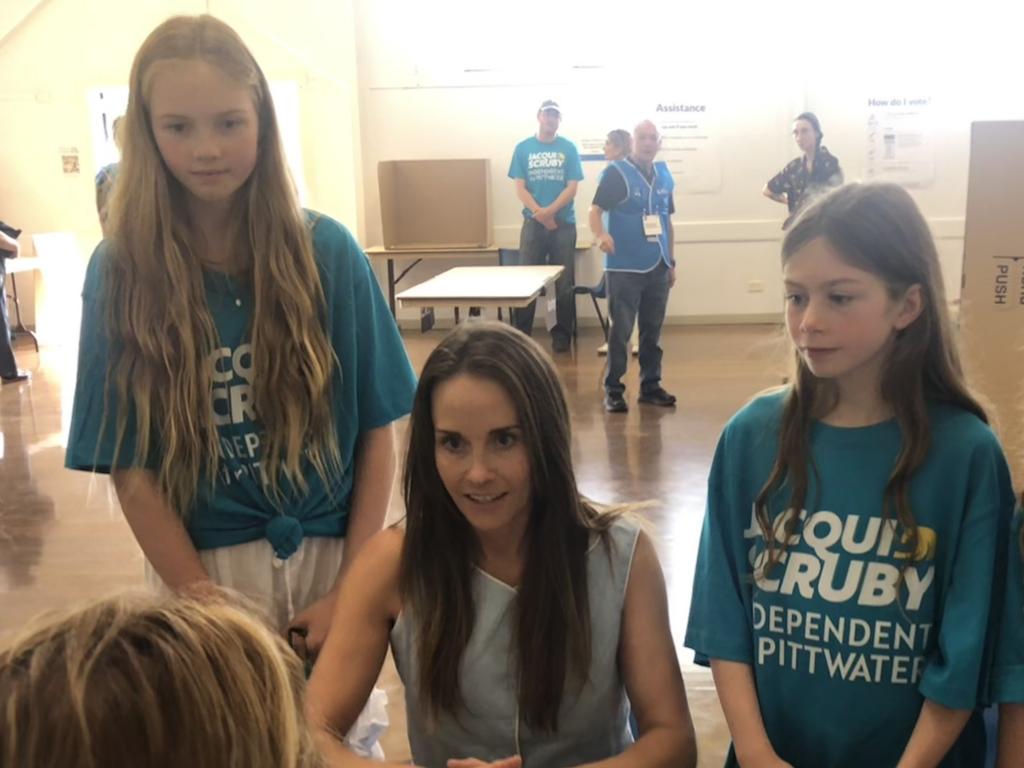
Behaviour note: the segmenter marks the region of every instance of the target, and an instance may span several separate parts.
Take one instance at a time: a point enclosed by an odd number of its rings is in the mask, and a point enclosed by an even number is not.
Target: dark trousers
[[[7,378],[16,376],[18,372],[17,366],[12,347],[6,296],[6,276],[5,259],[0,255],[0,377]]]
[[[560,265],[565,269],[555,283],[556,299],[556,324],[552,330],[552,337],[567,341],[571,338],[575,324],[574,265],[576,238],[576,225],[559,222],[557,229],[549,230],[534,219],[526,218],[521,231],[519,254],[521,265]],[[513,326],[531,336],[537,303],[533,301],[529,306],[513,311]]]
[[[639,321],[639,361],[641,373],[641,394],[648,393],[660,387],[663,351],[660,347],[660,335],[665,315],[669,293],[669,269],[660,261],[655,268],[645,273],[606,271],[610,322],[605,388],[607,392],[623,393],[625,388],[620,379],[626,372],[629,355],[629,342],[634,323]]]

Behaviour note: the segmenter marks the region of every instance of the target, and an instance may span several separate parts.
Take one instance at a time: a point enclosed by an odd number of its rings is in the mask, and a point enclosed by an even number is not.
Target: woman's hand
[[[306,631],[306,646],[309,653],[313,656],[317,655],[324,644],[331,622],[337,597],[336,592],[332,590],[296,615],[289,624],[289,629],[302,629]]]

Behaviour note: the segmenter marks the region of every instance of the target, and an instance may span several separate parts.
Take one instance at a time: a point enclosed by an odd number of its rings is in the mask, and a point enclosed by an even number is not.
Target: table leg
[[[389,306],[393,316],[397,319],[395,292],[395,286],[394,261],[392,258],[387,258],[387,271],[388,293]]]
[[[38,341],[34,333],[24,326],[20,312],[20,304],[19,300],[15,273],[9,274],[12,292],[11,297],[14,305],[16,321],[14,328],[15,332],[26,334],[32,339],[36,352],[40,351]]]

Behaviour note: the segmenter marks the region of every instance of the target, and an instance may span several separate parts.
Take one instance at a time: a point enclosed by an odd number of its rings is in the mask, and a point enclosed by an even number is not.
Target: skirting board
[[[668,326],[768,324],[773,325],[780,325],[784,322],[782,313],[756,313],[750,314],[679,315],[667,317],[664,324]],[[401,330],[419,330],[420,322],[418,318],[400,318],[398,324]],[[453,328],[453,317],[441,317],[436,320],[435,328],[441,330]],[[579,319],[579,326],[598,328],[598,323],[596,318],[585,317]],[[539,330],[544,327],[539,323],[534,327]]]

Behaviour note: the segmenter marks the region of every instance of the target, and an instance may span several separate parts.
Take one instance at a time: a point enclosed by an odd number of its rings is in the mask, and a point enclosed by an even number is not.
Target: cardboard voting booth
[[[975,122],[972,127],[960,317],[960,341],[969,383],[994,410],[993,421],[1007,454],[1017,490],[1024,488],[1024,122]]]
[[[378,173],[383,243],[385,248],[414,250],[418,248],[469,248],[490,246],[492,242],[489,159],[440,159],[436,160],[401,160],[383,161],[378,164]]]

